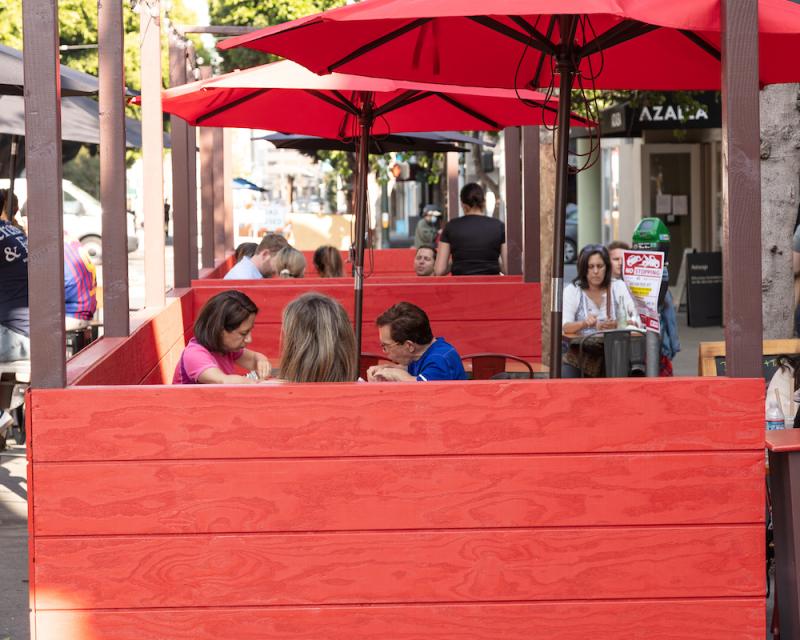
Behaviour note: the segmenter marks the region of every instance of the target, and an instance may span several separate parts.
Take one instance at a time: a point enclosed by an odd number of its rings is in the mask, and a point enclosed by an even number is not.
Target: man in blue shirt
[[[424,311],[416,305],[406,302],[401,302],[394,305],[381,315],[376,322],[378,327],[382,350],[394,364],[378,365],[369,368],[367,373],[368,381],[409,381],[466,380],[466,375],[459,356],[454,347],[441,338],[434,339],[428,318]]]
[[[238,280],[259,279],[272,277],[275,273],[273,259],[282,248],[288,246],[286,239],[281,234],[269,233],[262,238],[256,250],[255,254],[251,257],[244,256],[223,278],[227,280]]]

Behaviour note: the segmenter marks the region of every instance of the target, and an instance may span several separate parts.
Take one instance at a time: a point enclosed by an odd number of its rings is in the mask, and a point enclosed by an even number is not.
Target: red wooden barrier
[[[400,384],[132,387],[90,387],[32,391],[29,474],[33,625],[36,640],[214,638],[462,640],[667,638],[762,639],[764,634],[763,381],[716,379],[467,382],[414,385],[413,398]]]

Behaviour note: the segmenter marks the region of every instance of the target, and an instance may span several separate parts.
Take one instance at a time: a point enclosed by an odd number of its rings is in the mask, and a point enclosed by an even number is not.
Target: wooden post
[[[187,166],[189,199],[188,204],[189,230],[189,255],[190,277],[195,280],[198,276],[198,249],[197,190],[197,128],[187,125]],[[189,40],[186,44],[187,50],[185,61],[186,82],[191,82],[195,80],[194,74],[195,64],[195,51],[194,46]]]
[[[98,6],[99,112],[100,142],[100,197],[102,208],[102,238],[103,334],[109,337],[127,337],[130,331],[129,312],[128,254],[126,173],[124,46],[122,7],[120,3],[100,2]]]
[[[555,184],[556,164],[552,149],[553,139],[553,132],[540,127],[540,252],[540,270],[542,313],[542,363],[549,367],[551,356],[549,347],[551,327],[552,269],[552,256],[554,225],[555,193],[553,186]]]
[[[459,217],[460,211],[460,204],[458,182],[459,156],[459,152],[448,152],[446,156],[447,188],[447,219],[451,220]]]
[[[51,0],[26,0],[23,4],[25,123],[26,132],[25,143],[27,176],[37,178],[29,184],[27,206],[35,215],[30,216],[28,254],[31,361],[31,383],[34,388],[63,388],[66,382],[64,309],[61,123],[60,98],[59,39],[57,4]]]
[[[507,246],[508,263],[505,267],[505,274],[510,275],[517,275],[522,274],[522,199],[521,166],[520,158],[521,150],[520,131],[519,127],[508,127],[504,131],[505,169],[506,242]]]
[[[762,377],[761,251],[760,144],[759,102],[758,11],[758,0],[723,0],[721,4],[722,104],[722,153],[724,166],[722,207],[723,223],[723,282],[725,334],[727,361],[727,374],[732,377]]]
[[[174,288],[184,288],[190,286],[191,275],[190,252],[190,224],[189,217],[190,185],[188,161],[189,141],[189,127],[185,120],[175,115],[171,115],[172,201],[173,231]],[[170,86],[174,87],[186,84],[186,49],[184,44],[174,32],[169,34],[169,66]]]
[[[223,187],[224,219],[225,247],[224,245],[223,256],[234,249],[233,192],[232,194],[233,166],[232,141],[233,131],[229,129],[223,129],[223,177],[224,183]],[[291,202],[291,193],[289,199]]]
[[[201,265],[205,269],[214,267],[215,251],[215,198],[214,191],[215,187],[214,174],[214,129],[202,126],[199,130],[201,181]],[[212,75],[211,66],[202,66],[200,70],[201,79],[209,79]]]
[[[212,154],[214,170],[213,175],[214,191],[214,255],[216,261],[224,259],[226,251],[225,216],[224,187],[224,136],[222,128],[212,128]]]
[[[526,126],[521,128],[522,132],[522,165],[523,247],[522,252],[523,262],[522,266],[523,278],[524,282],[540,282],[540,226],[539,211],[540,207],[539,158],[540,149],[539,140],[539,128],[534,126]]]
[[[165,304],[164,209],[163,184],[163,134],[161,98],[160,4],[158,0],[140,4],[141,96],[143,160],[143,202],[144,206],[145,307],[159,307]]]

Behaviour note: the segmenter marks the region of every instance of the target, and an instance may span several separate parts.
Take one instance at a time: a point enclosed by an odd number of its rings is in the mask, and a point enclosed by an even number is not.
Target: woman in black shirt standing
[[[452,275],[496,275],[503,271],[507,260],[504,225],[500,220],[484,215],[485,197],[483,189],[477,183],[469,183],[462,188],[460,195],[461,204],[464,216],[447,222],[440,239],[435,267],[435,275],[439,276],[447,273],[450,259],[452,256]]]

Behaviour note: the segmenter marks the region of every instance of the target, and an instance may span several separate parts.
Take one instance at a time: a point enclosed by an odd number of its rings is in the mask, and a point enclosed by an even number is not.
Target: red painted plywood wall
[[[477,382],[416,385],[366,384],[235,387],[93,387],[31,392],[31,587],[36,640],[217,638],[458,640],[672,638],[763,639],[764,615],[762,381],[715,379]]]

